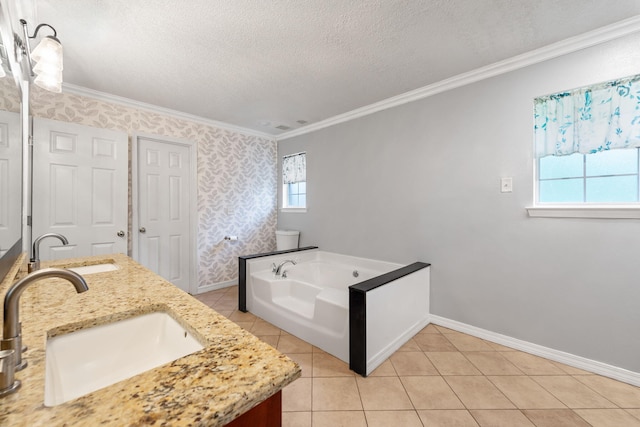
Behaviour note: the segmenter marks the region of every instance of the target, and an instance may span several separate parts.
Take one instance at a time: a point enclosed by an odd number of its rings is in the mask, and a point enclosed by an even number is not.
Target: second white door
[[[134,239],[134,256],[139,262],[186,292],[196,293],[197,287],[195,283],[194,251],[195,245],[193,227],[194,202],[192,194],[195,186],[193,172],[196,166],[193,162],[195,146],[188,143],[173,142],[138,136],[136,147],[136,164],[137,198],[134,202],[134,225],[137,229],[137,239]]]

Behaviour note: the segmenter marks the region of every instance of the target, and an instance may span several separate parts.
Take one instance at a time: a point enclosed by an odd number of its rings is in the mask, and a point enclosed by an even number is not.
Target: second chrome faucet
[[[40,260],[39,249],[41,241],[47,238],[56,238],[60,240],[64,245],[68,245],[69,243],[66,237],[61,234],[57,233],[46,233],[36,238],[33,243],[33,256],[30,261],[28,265],[28,272],[36,271],[40,269]]]

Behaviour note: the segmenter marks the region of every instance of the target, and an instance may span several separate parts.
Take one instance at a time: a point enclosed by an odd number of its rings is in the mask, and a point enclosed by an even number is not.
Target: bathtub
[[[429,264],[415,263],[410,266],[343,255],[321,251],[316,248],[303,249],[240,257],[240,279],[239,306],[242,311],[248,311],[350,364],[350,368],[363,375],[367,375],[429,322]],[[283,274],[276,276],[272,268],[286,260],[293,260],[297,264],[287,263],[282,269]]]

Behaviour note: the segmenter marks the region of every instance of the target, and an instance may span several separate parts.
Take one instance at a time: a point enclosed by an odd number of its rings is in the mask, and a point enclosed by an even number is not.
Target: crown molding
[[[360,108],[278,135],[274,138],[279,141],[309,133],[341,123],[349,121],[381,111],[422,99],[450,90],[555,58],[632,34],[640,31],[640,14],[627,19],[538,49],[461,74],[452,77]]]
[[[91,98],[128,107],[144,110],[150,112],[161,114],[193,122],[226,130],[263,138],[271,140],[275,140],[275,136],[250,129],[186,113],[122,97],[67,83],[63,83],[64,93],[68,93]]]

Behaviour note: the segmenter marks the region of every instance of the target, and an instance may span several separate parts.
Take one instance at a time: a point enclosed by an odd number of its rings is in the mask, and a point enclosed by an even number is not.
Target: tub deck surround
[[[300,367],[284,355],[198,301],[124,255],[115,254],[45,263],[54,267],[79,266],[113,262],[120,268],[114,271],[84,275],[90,291],[78,295],[64,280],[54,279],[37,282],[25,291],[20,303],[23,342],[29,348],[23,356],[29,363],[26,369],[16,373],[16,378],[22,381],[22,387],[17,393],[0,400],[0,425],[23,426],[47,425],[149,425],[153,424],[222,426],[269,398],[300,376]],[[45,349],[47,336],[61,334],[142,314],[151,311],[163,311],[168,313],[205,345],[205,349],[105,388],[54,407],[44,407]],[[5,279],[0,286],[0,295],[4,295],[13,280]],[[18,270],[15,266],[7,277],[15,277]],[[17,265],[24,263],[24,258]]]
[[[363,376],[367,376],[372,370],[368,365],[369,359],[367,353],[367,312],[368,308],[367,301],[367,294],[380,288],[380,287],[423,269],[430,267],[430,263],[416,262],[401,268],[370,279],[349,287],[349,350],[350,356],[349,361],[350,369]],[[370,306],[368,310],[373,310]]]
[[[350,369],[363,376],[367,376],[413,336],[429,323],[430,264],[421,262],[405,265],[326,252],[311,248],[315,250],[251,255],[240,260],[240,285],[246,288],[240,292],[240,307],[323,350],[350,365]],[[297,261],[295,265],[286,265],[287,275],[275,275],[272,271],[272,264],[278,265],[287,260]]]

